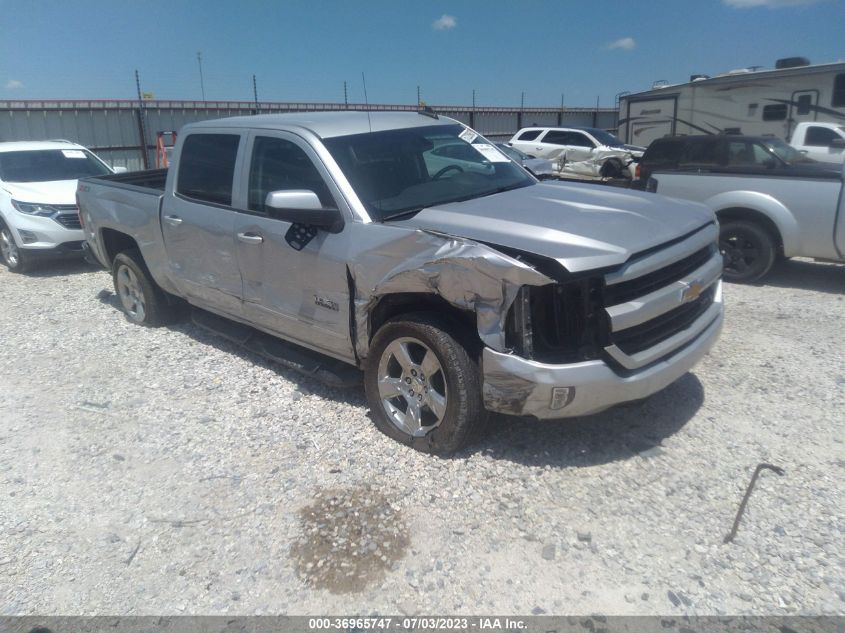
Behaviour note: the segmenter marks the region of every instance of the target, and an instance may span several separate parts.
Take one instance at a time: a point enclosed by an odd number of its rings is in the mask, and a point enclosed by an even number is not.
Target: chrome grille
[[[81,224],[78,212],[77,212],[75,207],[73,207],[74,211],[71,213],[60,213],[54,216],[54,220],[66,228],[71,229],[81,229]]]
[[[611,359],[625,370],[638,369],[664,358],[693,340],[721,315],[721,279],[722,259],[716,244],[718,229],[715,224],[711,224],[667,248],[649,252],[633,260],[622,269],[606,276],[605,307],[609,329],[609,343],[604,349]]]
[[[612,334],[611,339],[614,344],[626,354],[630,356],[639,353],[688,328],[712,305],[715,295],[715,286],[711,286],[695,300],[682,305],[640,325],[631,327]]]

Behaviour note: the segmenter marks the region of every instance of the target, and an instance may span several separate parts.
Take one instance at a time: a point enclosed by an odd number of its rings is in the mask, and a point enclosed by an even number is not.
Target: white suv
[[[35,259],[48,258],[81,257],[84,237],[75,200],[75,194],[78,178],[112,173],[112,169],[92,153],[83,147],[67,141],[0,142],[0,255],[4,264],[12,271],[23,272]]]
[[[642,147],[626,145],[614,135],[604,130],[592,128],[532,127],[519,130],[509,141],[509,145],[532,157],[549,159],[557,163],[557,172],[561,175],[570,175],[595,178],[600,177],[632,177],[636,163],[645,151]]]

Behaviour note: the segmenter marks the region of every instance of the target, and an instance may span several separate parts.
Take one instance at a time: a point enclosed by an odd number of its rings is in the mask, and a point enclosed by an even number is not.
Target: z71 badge
[[[331,300],[315,295],[314,297],[316,305],[322,307],[335,311],[339,311],[339,305],[335,302]]]

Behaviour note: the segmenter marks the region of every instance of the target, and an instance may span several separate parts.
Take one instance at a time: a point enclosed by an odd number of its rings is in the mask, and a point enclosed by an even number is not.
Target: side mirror
[[[841,150],[845,149],[845,138],[838,138],[831,141],[829,145],[831,149]]]
[[[114,166],[116,167],[112,167],[112,171],[116,174],[119,174],[128,172],[128,171],[127,167],[123,166]]]
[[[342,214],[338,208],[324,208],[316,193],[310,190],[281,190],[268,193],[265,200],[265,206],[272,217],[295,224],[310,226],[326,230],[332,233],[339,233],[342,229],[344,224]]]

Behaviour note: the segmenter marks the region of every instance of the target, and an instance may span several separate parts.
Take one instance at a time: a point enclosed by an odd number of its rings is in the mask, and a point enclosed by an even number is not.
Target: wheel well
[[[110,267],[115,257],[120,253],[127,250],[139,248],[137,242],[130,236],[124,233],[111,229],[106,228],[102,229],[100,239]]]
[[[741,220],[751,222],[765,229],[774,239],[781,255],[783,251],[783,240],[777,225],[767,216],[761,212],[745,208],[729,208],[721,210],[716,213],[720,223],[729,220]]]
[[[623,171],[624,167],[620,159],[615,157],[611,157],[603,162],[600,171],[602,175],[607,176],[611,170],[615,170],[620,173]]]
[[[478,336],[474,311],[457,308],[438,295],[422,293],[398,293],[381,297],[370,313],[370,341],[382,325],[389,320],[401,315],[417,312],[433,312],[455,322],[457,326],[472,333],[480,343]]]

